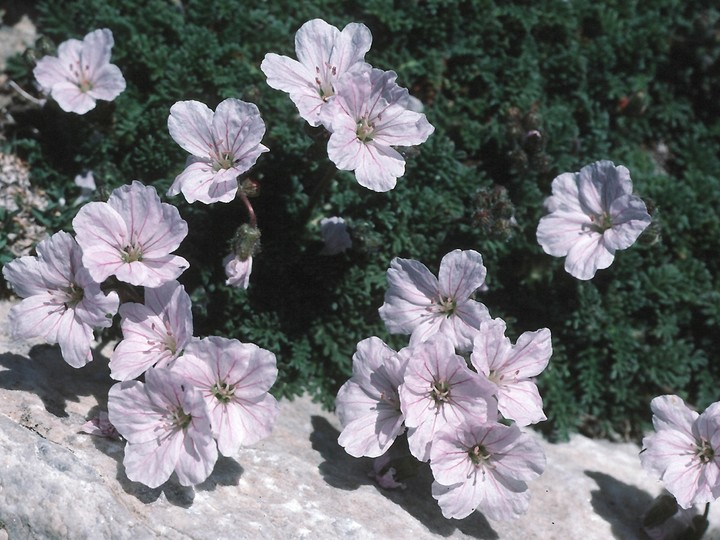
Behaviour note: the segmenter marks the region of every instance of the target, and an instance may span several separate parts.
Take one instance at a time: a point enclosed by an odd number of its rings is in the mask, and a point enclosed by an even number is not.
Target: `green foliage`
[[[198,99],[213,108],[223,99],[234,96],[257,104],[269,129],[263,142],[271,149],[249,174],[263,187],[254,204],[262,234],[262,250],[256,257],[249,291],[225,287],[222,260],[246,214],[242,203],[191,206],[174,198],[191,230],[180,251],[192,264],[182,279],[194,299],[197,334],[217,333],[255,343],[277,353],[281,377],[274,391],[285,396],[308,390],[328,406],[349,374],[356,342],[376,334],[398,348],[407,343],[403,336],[388,336],[377,314],[386,286],[385,272],[393,256],[416,258],[435,271],[443,254],[455,248],[480,250],[488,268],[489,291],[480,295],[493,316],[504,316],[514,337],[524,331],[550,327],[555,347],[551,365],[539,379],[549,421],[545,427],[560,435],[576,429],[599,435],[637,436],[648,420],[651,397],[676,392],[701,408],[718,399],[720,299],[720,153],[720,73],[719,12],[712,2],[551,0],[536,2],[467,1],[253,2],[238,0],[40,0],[39,49],[11,62],[9,74],[25,88],[32,88],[32,54],[41,57],[69,37],[78,38],[96,28],[109,27],[115,35],[113,59],[126,76],[128,88],[114,103],[104,103],[84,117],[63,113],[54,105],[16,111],[17,127],[11,138],[13,148],[31,162],[34,184],[72,200],[74,175],[91,168],[104,187],[100,200],[114,187],[138,178],[164,191],[183,167],[185,154],[170,138],[166,126],[169,108],[177,100]],[[367,60],[379,68],[397,70],[399,82],[424,102],[426,115],[437,129],[426,144],[407,151],[408,169],[395,190],[381,195],[359,187],[350,173],[338,173],[309,216],[306,211],[329,171],[323,132],[306,126],[285,94],[268,88],[259,67],[266,51],[294,56],[293,34],[303,22],[318,16],[340,27],[352,21],[368,24],[375,38]],[[564,273],[562,261],[543,254],[534,235],[553,177],[600,159],[611,159],[630,168],[637,191],[653,209],[654,223],[631,249],[618,253],[614,264],[589,282],[579,282]],[[352,228],[353,248],[345,254],[321,257],[320,217],[343,216]],[[50,225],[68,229],[70,216],[60,213]]]

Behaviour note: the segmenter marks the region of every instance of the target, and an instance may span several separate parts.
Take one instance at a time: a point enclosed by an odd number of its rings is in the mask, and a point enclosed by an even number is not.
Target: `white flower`
[[[565,270],[577,279],[586,280],[593,278],[597,270],[609,267],[614,259],[615,251],[629,248],[652,220],[644,203],[639,197],[632,195],[632,183],[628,169],[622,166],[615,166],[611,161],[600,161],[582,168],[579,173],[565,173],[553,179],[552,188],[553,195],[547,199],[546,206],[550,212],[540,220],[537,231],[537,240],[545,252],[553,256],[561,257],[566,256]]]
[[[665,395],[654,398],[651,403],[655,433],[645,437],[640,458],[643,468],[653,473],[662,480],[667,490],[674,495],[679,505],[685,509],[697,504],[713,502],[720,496],[720,402],[713,403],[700,415],[687,407],[680,397],[672,395]]]
[[[268,52],[260,67],[267,77],[267,84],[273,88],[287,92],[297,107],[301,117],[314,127],[322,123],[329,127],[330,118],[325,120],[324,115],[328,101],[335,93],[334,85],[338,78],[349,70],[369,67],[364,62],[364,56],[370,48],[373,39],[369,30],[364,24],[350,23],[342,31],[320,19],[314,19],[305,23],[297,32],[295,38],[295,46],[298,60]]]
[[[471,299],[471,295],[485,282],[486,270],[479,252],[455,250],[442,257],[438,279],[421,263],[415,260],[396,258],[391,262],[391,266],[387,273],[389,288],[386,293],[384,303],[378,311],[390,333],[411,334],[410,345],[417,345],[437,333],[441,333],[449,337],[456,348],[466,351],[472,350],[472,341],[482,321],[491,319],[487,309],[482,303]]]
[[[87,34],[82,41],[71,39],[59,45],[57,57],[47,56],[42,58],[33,70],[35,77],[44,90],[52,96],[64,111],[83,114],[94,108],[98,99],[112,101],[127,87],[119,67],[109,63],[114,42],[112,32],[108,29],[100,29]]]

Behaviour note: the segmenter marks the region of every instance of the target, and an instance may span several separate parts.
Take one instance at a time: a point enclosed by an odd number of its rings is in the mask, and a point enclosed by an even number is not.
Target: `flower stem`
[[[335,164],[329,161],[320,180],[315,187],[311,195],[307,206],[300,222],[304,225],[308,223],[312,216],[312,213],[317,204],[328,187],[331,183],[337,171]]]
[[[241,199],[245,205],[249,216],[249,223],[251,227],[256,228],[257,226],[257,218],[251,203],[247,195],[242,191],[238,191]]]

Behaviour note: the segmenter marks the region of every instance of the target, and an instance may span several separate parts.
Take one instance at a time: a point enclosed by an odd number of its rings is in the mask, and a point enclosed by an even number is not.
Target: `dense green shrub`
[[[12,61],[9,74],[24,87],[32,88],[32,58],[50,52],[62,41],[105,26],[114,32],[113,62],[122,69],[129,87],[113,104],[104,104],[84,117],[63,113],[53,103],[40,110],[17,105],[15,131],[9,134],[12,147],[31,162],[35,184],[72,201],[74,175],[90,168],[104,184],[100,199],[117,186],[138,178],[164,192],[184,164],[185,154],[169,137],[166,126],[169,107],[177,100],[198,99],[213,108],[224,98],[237,97],[257,104],[269,129],[264,142],[271,149],[249,174],[263,186],[255,205],[263,236],[248,292],[225,287],[221,261],[237,226],[247,218],[242,203],[188,206],[180,197],[174,199],[191,228],[180,251],[192,264],[182,279],[194,299],[196,334],[216,333],[252,342],[276,352],[280,366],[279,392],[288,396],[307,389],[329,406],[348,374],[357,341],[376,334],[398,348],[406,343],[401,336],[388,336],[377,314],[386,287],[385,272],[393,256],[419,259],[435,271],[443,254],[456,248],[480,250],[488,268],[488,292],[478,294],[493,316],[505,317],[512,335],[542,327],[551,328],[555,351],[549,369],[538,379],[549,419],[546,427],[559,434],[578,429],[601,435],[637,436],[649,418],[649,399],[663,393],[678,393],[701,408],[719,399],[720,365],[717,358],[720,305],[720,154],[720,13],[713,2],[672,0],[594,2],[590,0],[502,1],[364,1],[254,2],[239,0],[40,0],[37,5],[40,40],[35,50]],[[375,39],[367,61],[398,73],[400,82],[425,103],[425,112],[437,131],[419,149],[408,149],[408,170],[394,191],[381,195],[359,187],[349,173],[338,173],[309,216],[305,211],[328,166],[321,129],[308,129],[285,94],[268,88],[259,67],[266,51],[294,56],[293,34],[302,23],[318,16],[340,27],[353,21],[366,23]],[[563,272],[563,261],[543,254],[534,233],[554,176],[606,158],[630,168],[637,193],[653,207],[654,223],[635,246],[618,254],[612,267],[581,283]],[[333,257],[320,256],[319,217],[342,215],[352,228],[353,250]],[[56,212],[53,226],[68,228],[74,211]]]

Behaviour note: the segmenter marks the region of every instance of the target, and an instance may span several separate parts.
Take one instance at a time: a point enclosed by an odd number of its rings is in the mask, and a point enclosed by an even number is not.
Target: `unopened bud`
[[[252,178],[247,178],[241,183],[240,189],[249,197],[255,197],[259,196],[260,192],[260,183]]]
[[[260,248],[260,242],[261,234],[260,229],[245,223],[239,227],[233,240],[233,252],[239,260],[243,261],[258,253]]]

